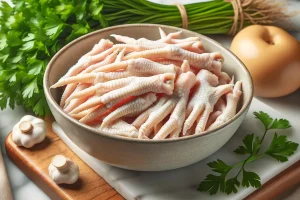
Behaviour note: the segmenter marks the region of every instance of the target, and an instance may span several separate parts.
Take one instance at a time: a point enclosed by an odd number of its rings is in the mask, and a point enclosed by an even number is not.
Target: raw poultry
[[[167,34],[159,28],[161,38],[157,40],[149,40],[145,38],[136,39],[116,34],[111,35],[116,41],[121,43],[115,44],[109,40],[103,38],[95,45],[91,51],[82,56],[74,66],[57,82],[50,88],[65,87],[60,103],[65,112],[81,122],[91,126],[103,133],[141,139],[152,139],[156,140],[168,138],[188,137],[189,135],[202,134],[219,126],[231,119],[236,114],[241,93],[242,82],[238,81],[235,85],[229,75],[221,70],[225,58],[218,52],[209,53],[204,51],[202,43],[198,37],[180,38],[181,32]]]

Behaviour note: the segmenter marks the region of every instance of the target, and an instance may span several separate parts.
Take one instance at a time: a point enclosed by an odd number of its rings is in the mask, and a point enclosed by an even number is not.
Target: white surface
[[[12,129],[13,125],[19,121],[26,113],[22,108],[18,107],[15,110],[7,109],[0,111],[0,144],[4,158],[9,178],[11,183],[14,196],[16,200],[48,200],[49,198],[34,184],[8,159],[4,150],[4,142],[7,135]],[[259,99],[261,100],[283,114],[289,119],[297,120],[300,116],[300,89],[298,91],[286,97],[279,98],[273,99]],[[224,46],[229,47],[231,41],[231,37],[227,36],[211,36],[215,39],[223,44]],[[181,3],[198,2],[197,0],[150,0],[152,1],[169,3],[177,2]],[[289,10],[300,10],[300,1],[293,0],[295,1],[289,1]],[[300,186],[299,189],[286,199],[293,200],[297,199],[300,195]],[[300,29],[300,14],[292,19],[297,28]],[[300,31],[292,33],[300,41]],[[170,191],[170,194],[175,193],[177,189],[173,189],[175,190]],[[200,179],[195,183],[191,187],[197,185]],[[192,194],[188,194],[187,198],[195,192],[195,189]],[[191,177],[185,177],[185,180],[187,180]],[[174,184],[172,183],[168,182],[165,184]],[[203,177],[207,174],[203,174],[201,176]],[[126,180],[126,177],[123,177],[123,180]],[[136,188],[132,191],[134,192],[137,190]],[[299,125],[300,124],[300,120],[298,120]],[[194,174],[193,175],[198,176],[200,175]],[[140,173],[136,173],[137,176]]]
[[[252,112],[262,110],[272,116],[279,118],[285,118],[287,117],[258,100],[254,99],[247,115],[241,126],[229,142],[218,151],[208,158],[190,166],[174,170],[162,172],[138,172],[126,170],[110,166],[100,161],[89,155],[80,149],[73,143],[69,139],[57,124],[53,122],[53,129],[66,144],[84,161],[111,185],[123,196],[129,200],[139,199],[144,200],[156,199],[173,200],[189,199],[190,200],[204,199],[219,200],[234,200],[243,199],[255,190],[254,188],[242,188],[239,193],[231,195],[219,194],[212,197],[208,193],[198,192],[196,189],[200,181],[204,179],[207,174],[211,173],[210,169],[206,164],[211,161],[220,158],[229,164],[235,164],[243,158],[231,152],[237,148],[246,134],[255,133],[262,136],[263,127],[258,120],[254,118]],[[257,172],[261,178],[261,182],[264,183],[300,159],[300,148],[290,157],[288,162],[283,163],[279,163],[273,159],[268,157],[249,164],[247,167],[249,170]],[[290,122],[293,128],[288,130],[280,131],[276,131],[280,134],[282,132],[287,135],[290,140],[300,143],[300,134],[296,133],[300,131],[300,124],[290,118]],[[266,148],[269,144],[275,131],[271,131],[266,136],[262,149]]]

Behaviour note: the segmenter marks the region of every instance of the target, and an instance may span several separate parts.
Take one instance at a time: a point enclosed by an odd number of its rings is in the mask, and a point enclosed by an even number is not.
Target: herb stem
[[[232,165],[232,169],[240,166],[253,161],[256,160],[265,155],[265,153],[259,155],[253,156],[248,157],[245,161],[239,163],[233,166]]]
[[[267,132],[269,129],[265,129],[265,131],[261,140],[260,139],[260,143],[261,145],[265,137]]]

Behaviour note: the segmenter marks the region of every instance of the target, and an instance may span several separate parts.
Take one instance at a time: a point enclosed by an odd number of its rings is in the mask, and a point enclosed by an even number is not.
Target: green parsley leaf
[[[34,41],[30,41],[25,43],[24,43],[21,48],[20,50],[27,51],[29,51],[33,49],[35,42]]]
[[[7,44],[12,47],[17,47],[23,44],[22,40],[20,38],[22,33],[17,31],[9,31],[6,36],[7,40]]]
[[[12,8],[8,3],[4,1],[0,1],[0,17],[5,18],[3,19],[10,17],[11,14],[13,10]]]
[[[237,177],[233,177],[235,178],[228,179],[226,182],[226,186],[225,189],[226,194],[236,193],[238,192],[237,188],[240,186],[240,182],[238,181]]]
[[[232,168],[229,166],[221,160],[219,159],[216,161],[214,161],[207,164],[211,169],[212,167],[212,170],[219,173],[223,173],[227,172]]]
[[[15,73],[9,78],[9,82],[16,82],[17,78],[16,74],[17,76],[17,73]]]
[[[102,10],[103,8],[103,4],[104,3],[100,4],[99,0],[92,0],[92,2],[90,4],[90,9],[92,13],[93,16],[98,16]]]
[[[53,40],[56,39],[63,30],[64,24],[62,21],[56,14],[52,13],[46,18],[46,22],[45,29],[46,35],[51,36],[49,37]]]
[[[34,63],[30,64],[30,68],[31,68],[28,73],[31,74],[36,75],[40,74],[44,67],[44,63],[42,61],[36,60]]]
[[[273,120],[268,114],[261,111],[259,112],[254,112],[255,118],[259,119],[263,124],[265,127],[265,129],[268,129],[270,126]]]
[[[278,136],[278,135],[276,132],[273,137],[272,141],[269,147],[266,152],[266,154],[272,157],[281,162],[285,162],[289,160],[288,159],[287,157],[293,155],[294,153],[297,149],[299,145],[297,143],[290,141],[287,140],[287,136],[283,135]]]
[[[37,78],[33,79],[30,83],[26,85],[25,89],[22,94],[23,94],[24,99],[25,98],[29,98],[33,96],[33,93],[37,93],[39,90],[37,84],[37,79],[35,79]]]
[[[45,116],[46,114],[46,116],[50,114],[51,113],[46,100],[45,96],[42,95],[39,99],[35,104],[33,108],[34,113],[35,113],[40,116]]]
[[[291,127],[291,126],[288,120],[284,119],[275,119],[272,124],[269,128],[270,129],[286,129]]]
[[[19,51],[16,56],[12,58],[11,62],[13,63],[17,63],[21,61],[23,57],[23,52],[21,51]]]
[[[27,42],[32,40],[35,39],[35,35],[32,33],[28,33],[28,35],[22,39],[22,41]]]
[[[226,190],[225,189],[225,176],[223,175],[218,176],[211,174],[209,174],[205,179],[205,180],[200,183],[197,189],[199,190],[197,191],[202,191],[209,192],[211,196],[212,195],[216,194],[219,190],[222,191]]]
[[[0,54],[0,61],[4,63],[9,56],[9,54],[3,54],[5,55]]]
[[[56,5],[56,9],[55,7],[57,13],[60,15],[61,19],[65,20],[69,18],[72,13],[73,15],[74,8],[72,4],[61,4],[57,6]]]
[[[240,186],[245,187],[261,188],[261,183],[259,175],[254,172],[246,171],[245,168],[246,164],[254,161],[261,158],[266,155],[270,156],[281,162],[287,161],[289,156],[293,155],[298,148],[299,144],[291,141],[288,141],[287,136],[283,135],[278,136],[277,133],[275,133],[271,143],[267,149],[267,150],[260,154],[261,149],[261,145],[264,139],[267,132],[272,129],[283,129],[291,127],[288,120],[284,119],[276,120],[278,119],[273,120],[267,113],[261,112],[254,112],[255,117],[261,121],[265,127],[264,133],[261,139],[253,133],[245,136],[243,140],[243,145],[238,147],[234,152],[237,154],[243,155],[247,154],[248,156],[246,159],[232,166],[227,164],[223,161],[219,159],[215,161],[208,163],[208,165],[213,171],[218,173],[218,175],[211,174],[207,175],[205,179],[198,185],[198,190],[204,192],[208,192],[213,195],[220,191],[227,194],[237,193]],[[240,169],[236,175],[237,176],[229,177],[226,179],[227,175],[230,176],[232,169],[236,168]],[[242,173],[242,179],[241,184],[238,178]]]
[[[0,50],[3,50],[7,45],[7,40],[5,34],[1,33],[0,34]]]
[[[239,154],[243,155],[248,154],[252,155],[257,153],[257,151],[259,148],[260,144],[260,140],[258,136],[255,137],[253,132],[252,134],[246,135],[244,139],[243,140],[244,146],[240,146],[235,150],[233,151],[237,154]]]
[[[260,188],[261,186],[260,178],[256,173],[247,171],[243,169],[243,173],[242,186],[247,187],[251,186],[256,188]]]

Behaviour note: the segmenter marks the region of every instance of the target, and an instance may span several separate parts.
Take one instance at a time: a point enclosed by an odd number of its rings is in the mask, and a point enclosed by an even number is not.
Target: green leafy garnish
[[[255,117],[263,124],[265,129],[262,137],[256,136],[254,133],[246,135],[243,141],[243,145],[240,146],[233,152],[240,155],[247,155],[247,158],[243,161],[240,162],[235,165],[228,165],[223,161],[219,159],[216,161],[211,162],[207,164],[216,174],[211,174],[207,175],[205,179],[198,185],[198,190],[204,192],[208,192],[213,195],[220,191],[227,194],[237,193],[240,186],[245,187],[249,187],[260,188],[261,184],[259,175],[254,172],[250,171],[246,171],[245,166],[247,163],[252,162],[264,156],[269,156],[277,160],[277,161],[284,162],[288,161],[288,157],[294,154],[300,144],[288,140],[286,135],[279,135],[275,132],[271,142],[268,148],[264,152],[260,152],[260,148],[266,134],[269,130],[276,129],[287,129],[291,126],[288,120],[284,119],[277,119],[273,120],[267,113],[261,112],[254,112]],[[228,179],[227,176],[231,170],[239,167],[238,173],[234,176]]]

